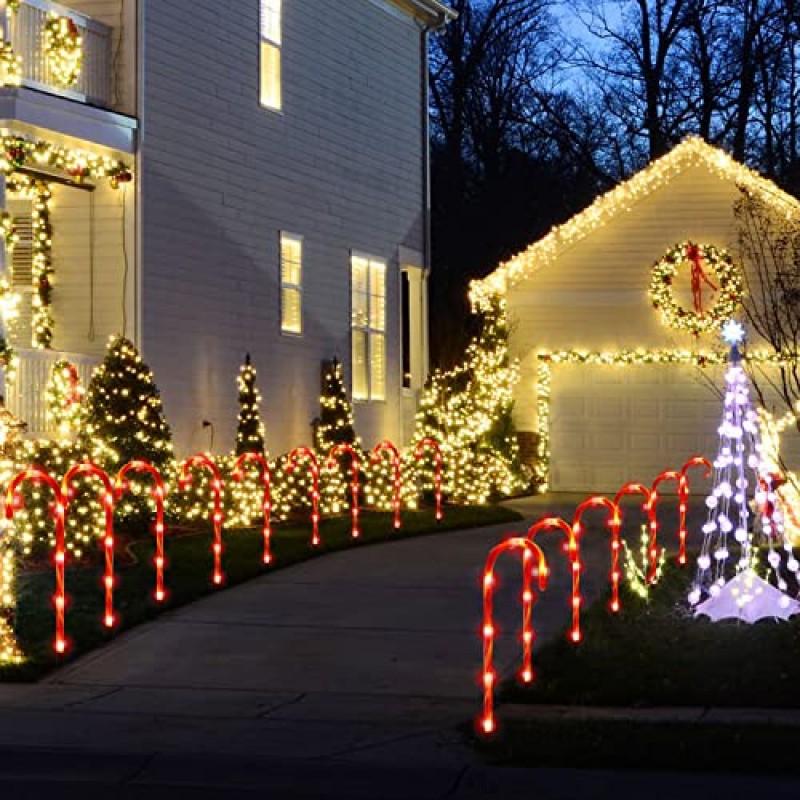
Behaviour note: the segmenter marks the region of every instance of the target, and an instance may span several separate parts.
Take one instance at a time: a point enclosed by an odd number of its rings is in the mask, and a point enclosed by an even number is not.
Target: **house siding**
[[[258,1],[248,0],[235,13],[213,1],[148,4],[144,19],[145,50],[141,161],[142,219],[142,345],[160,383],[179,452],[210,446],[204,419],[214,424],[216,451],[232,444],[237,410],[235,378],[246,351],[250,351],[259,374],[270,451],[279,452],[310,440],[310,420],[318,414],[320,361],[337,356],[350,374],[350,249],[387,260],[387,402],[356,405],[356,425],[367,445],[384,436],[401,437],[398,246],[423,250],[423,204],[420,32],[415,23],[365,0],[343,4],[332,0],[283,0],[283,112],[274,113],[258,105]],[[303,236],[303,336],[281,336],[279,296],[279,232],[283,229]]]

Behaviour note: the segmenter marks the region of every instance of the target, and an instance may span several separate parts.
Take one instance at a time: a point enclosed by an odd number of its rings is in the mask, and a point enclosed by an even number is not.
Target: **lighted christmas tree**
[[[3,519],[0,523],[0,665],[18,664],[23,662],[24,658],[17,641],[14,629],[17,605],[16,577],[17,554],[14,539],[14,528]]]
[[[260,412],[261,395],[256,385],[256,371],[251,362],[251,354],[247,353],[238,378],[238,390],[239,411],[237,423],[236,444],[236,454],[240,455],[246,452],[255,452],[263,454],[265,450],[265,431]]]
[[[158,469],[166,481],[172,477],[175,465],[170,429],[165,419],[161,399],[151,371],[142,360],[135,346],[126,338],[118,336],[111,339],[104,361],[94,372],[86,394],[83,418],[79,435],[79,445],[92,459],[113,476],[122,465],[134,459],[145,459]],[[151,516],[148,484],[130,480],[131,491],[125,494],[119,512],[118,520],[132,521]]]
[[[707,520],[703,527],[704,540],[697,562],[697,573],[689,598],[697,613],[708,614],[712,619],[736,615],[748,620],[748,606],[767,608],[765,615],[784,616],[800,612],[800,605],[785,593],[788,588],[783,562],[790,573],[797,573],[799,565],[784,534],[780,502],[772,484],[772,477],[765,465],[760,441],[758,416],[751,402],[747,375],[742,366],[739,346],[744,336],[743,327],[733,320],[723,327],[723,338],[732,346],[725,376],[725,390],[722,421],[718,429],[719,446],[714,465],[713,488],[706,500]],[[766,571],[777,585],[776,589],[759,576],[758,547],[761,543],[768,547]]]
[[[59,439],[68,440],[78,431],[84,394],[84,389],[82,385],[75,365],[65,359],[59,359],[51,365],[46,391],[46,412],[48,423],[54,428]]]
[[[414,442],[431,436],[441,447],[445,468],[443,491],[454,502],[481,504],[496,496],[505,496],[524,490],[531,479],[521,461],[511,418],[513,388],[518,378],[518,369],[508,353],[508,331],[504,300],[494,296],[482,310],[482,329],[468,346],[464,362],[448,372],[437,370],[431,377],[422,396],[416,422]],[[423,470],[423,491],[433,491],[433,461],[427,458]]]

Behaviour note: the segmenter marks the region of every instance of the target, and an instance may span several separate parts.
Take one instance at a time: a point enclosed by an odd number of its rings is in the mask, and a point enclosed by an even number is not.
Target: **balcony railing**
[[[26,436],[32,438],[43,437],[54,433],[53,427],[47,421],[45,393],[52,365],[61,358],[75,364],[81,385],[88,387],[93,369],[100,363],[101,358],[52,350],[17,349],[19,360],[18,371],[12,384],[6,383],[6,406],[13,415],[27,423]]]
[[[8,37],[14,54],[21,59],[22,85],[51,93],[105,107],[110,106],[111,94],[111,52],[112,28],[64,6],[44,0],[21,0],[15,10],[6,9]],[[45,47],[45,28],[48,17],[51,13],[71,19],[77,28],[82,42],[82,54],[80,74],[74,84],[68,87],[60,85],[50,65]]]

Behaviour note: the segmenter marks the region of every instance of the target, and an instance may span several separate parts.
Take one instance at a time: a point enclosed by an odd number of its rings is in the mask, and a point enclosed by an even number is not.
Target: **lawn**
[[[220,590],[212,586],[211,530],[201,530],[191,535],[165,536],[167,602],[157,605],[153,598],[155,579],[153,564],[155,545],[153,537],[147,536],[134,541],[129,548],[136,562],[118,567],[114,603],[119,622],[111,633],[101,627],[103,611],[102,564],[68,568],[66,576],[67,596],[66,627],[71,646],[67,656],[58,658],[53,652],[54,618],[51,599],[54,588],[53,569],[24,573],[19,578],[16,633],[27,660],[23,665],[0,668],[0,681],[28,681],[37,679],[53,668],[108,641],[121,631],[157,616],[165,609],[174,608]],[[360,519],[361,537],[355,544],[350,535],[350,517],[323,519],[320,524],[321,547],[312,549],[310,524],[281,524],[274,526],[272,540],[273,566],[265,567],[261,561],[263,543],[260,528],[224,530],[223,569],[229,586],[329,552],[415,536],[519,520],[518,513],[499,506],[483,507],[452,506],[445,509],[444,519],[437,524],[432,510],[402,512],[403,526],[399,532],[393,531],[391,513],[364,513]]]
[[[640,708],[672,706],[782,708],[800,708],[800,617],[787,622],[762,621],[752,626],[732,620],[713,623],[704,618],[695,619],[688,610],[686,599],[694,568],[681,569],[670,561],[648,604],[623,588],[621,613],[614,615],[608,612],[606,596],[592,605],[583,616],[584,641],[577,647],[566,641],[566,631],[534,654],[535,684],[523,687],[510,680],[502,688],[497,713],[501,735],[479,745],[492,760],[515,765],[598,768],[646,767],[656,769],[779,771],[799,772],[800,726],[608,718],[602,712],[582,719],[559,719],[557,714],[536,718],[509,704],[525,704]]]

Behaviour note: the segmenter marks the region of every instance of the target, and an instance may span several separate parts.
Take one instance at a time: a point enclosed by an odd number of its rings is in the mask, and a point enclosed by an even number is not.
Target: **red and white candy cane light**
[[[434,463],[435,467],[434,480],[434,489],[436,506],[435,517],[437,522],[443,518],[442,507],[442,471],[443,459],[441,450],[439,444],[433,438],[427,437],[420,440],[417,444],[415,450],[415,458],[418,462],[422,457],[425,449],[430,447],[434,452]]]
[[[653,516],[657,519],[657,509],[660,496],[658,489],[661,483],[669,481],[675,481],[679,494],[679,515],[682,503],[680,498],[682,483],[685,483],[685,479],[683,479],[679,472],[672,470],[664,470],[655,478],[651,486],[651,504],[653,511]],[[655,535],[651,529],[651,534],[649,546],[650,566],[647,581],[649,583],[653,583],[656,577],[658,566],[658,549]],[[681,526],[679,521],[679,540]]]
[[[355,539],[360,536],[359,524],[359,460],[357,452],[349,443],[340,443],[333,446],[330,450],[327,460],[327,468],[331,470],[335,469],[337,464],[337,458],[343,454],[348,454],[350,458],[351,481],[350,485],[352,502],[351,512],[352,520],[352,538]]]
[[[181,466],[179,483],[182,490],[186,490],[191,484],[191,469],[206,469],[212,474],[211,484],[214,501],[212,519],[214,530],[214,541],[212,546],[214,561],[212,580],[215,585],[221,585],[224,579],[224,575],[222,571],[222,531],[223,523],[222,500],[221,496],[223,484],[219,470],[210,456],[206,454],[196,454],[186,459]]]
[[[647,580],[649,584],[654,579],[657,569],[658,556],[657,547],[657,524],[655,504],[652,491],[644,485],[634,482],[629,482],[618,491],[613,502],[620,508],[621,499],[627,495],[643,494],[645,500],[641,509],[646,512],[648,519],[650,567]]]
[[[493,548],[488,555],[483,574],[483,624],[482,628],[483,658],[482,678],[484,699],[482,716],[479,722],[479,727],[482,733],[487,735],[493,732],[496,728],[493,710],[494,687],[496,682],[496,676],[493,668],[494,644],[497,634],[493,614],[493,598],[497,583],[494,573],[495,565],[499,556],[506,552],[521,551],[523,558],[523,589],[522,593],[523,621],[522,629],[523,661],[519,676],[523,682],[529,683],[533,680],[532,657],[532,647],[535,636],[531,623],[532,610],[534,599],[532,588],[532,578],[535,567],[539,581],[539,590],[545,590],[548,574],[545,557],[539,546],[524,537],[510,537]],[[534,566],[534,556],[538,557],[538,563]]]
[[[240,483],[244,478],[244,466],[249,463],[256,465],[259,469],[263,486],[262,508],[263,516],[263,526],[262,531],[264,546],[262,559],[264,564],[270,564],[272,560],[271,547],[271,472],[267,461],[262,454],[254,451],[250,451],[241,454],[236,460],[232,473],[232,479]]]
[[[679,484],[679,535],[680,545],[678,561],[681,566],[685,565],[687,561],[686,550],[687,531],[686,526],[686,517],[688,509],[689,487],[688,471],[693,468],[701,466],[705,467],[705,472],[703,477],[707,479],[711,477],[713,466],[707,458],[700,456],[692,456],[682,467],[680,471],[681,480]]]
[[[391,462],[393,469],[393,498],[394,520],[393,524],[395,529],[400,529],[401,525],[401,519],[400,515],[401,505],[401,491],[402,487],[401,466],[400,454],[394,444],[388,440],[384,440],[375,445],[371,453],[371,459],[372,463],[376,463],[380,460],[383,453],[388,452],[391,457]]]
[[[157,602],[163,602],[166,597],[164,582],[164,569],[165,565],[164,542],[165,527],[164,517],[165,488],[160,472],[149,462],[143,459],[136,459],[124,465],[118,472],[115,482],[115,495],[117,502],[129,488],[127,478],[130,472],[141,472],[149,474],[155,483],[151,493],[156,507],[156,518],[154,531],[156,539],[156,553],[155,558],[156,582],[155,598]]]
[[[104,509],[105,527],[103,542],[105,561],[105,572],[103,580],[105,589],[105,601],[104,624],[107,628],[113,627],[115,621],[113,607],[114,567],[114,532],[113,525],[114,503],[114,488],[110,478],[102,468],[91,462],[86,461],[75,465],[69,469],[62,479],[62,495],[66,500],[65,519],[68,512],[70,501],[74,494],[71,484],[79,476],[90,476],[99,479],[102,485],[101,501]]]
[[[575,540],[579,542],[583,529],[581,521],[583,516],[588,510],[598,508],[605,508],[608,512],[607,524],[611,531],[611,549],[612,561],[610,574],[612,593],[610,604],[610,611],[615,612],[619,611],[620,606],[619,599],[619,585],[621,574],[619,568],[619,556],[620,546],[619,535],[621,519],[618,506],[614,502],[603,496],[593,496],[588,498],[577,507],[573,519],[572,528]]]
[[[46,484],[54,494],[53,514],[55,521],[55,581],[56,585],[54,599],[56,632],[53,646],[57,653],[62,654],[67,651],[67,641],[65,631],[65,610],[67,597],[65,590],[65,567],[66,559],[65,536],[65,499],[58,481],[45,471],[37,467],[30,467],[16,474],[9,483],[6,493],[4,508],[6,520],[12,520],[16,510],[22,507],[22,499],[18,492],[20,485],[27,481]]]
[[[527,533],[527,538],[532,541],[537,534],[546,530],[560,530],[567,536],[567,551],[571,569],[572,581],[571,603],[572,613],[572,627],[568,638],[574,643],[580,642],[582,637],[580,623],[581,596],[580,591],[580,574],[582,567],[579,550],[579,540],[570,525],[560,517],[545,517],[530,527]]]
[[[319,502],[320,498],[319,487],[319,475],[320,473],[318,461],[313,451],[306,447],[297,447],[289,453],[287,464],[287,470],[290,474],[296,468],[299,460],[304,458],[308,463],[312,481],[311,499],[312,501],[312,540],[311,544],[316,547],[320,544],[319,529],[319,522],[320,518],[319,509]]]

